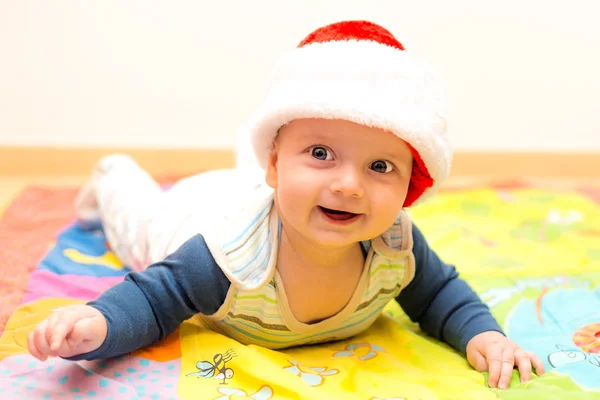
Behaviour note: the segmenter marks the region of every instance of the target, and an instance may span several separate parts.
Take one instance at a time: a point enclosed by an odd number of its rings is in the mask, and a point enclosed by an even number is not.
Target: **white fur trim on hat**
[[[421,157],[435,184],[422,195],[421,200],[433,194],[441,182],[447,178],[450,170],[452,153],[446,134],[447,111],[446,88],[444,81],[433,68],[405,51],[369,40],[358,40],[354,39],[307,44],[284,55],[273,71],[265,100],[251,119],[247,127],[256,158],[261,167],[266,168],[273,141],[281,127],[295,119],[310,118],[343,119],[392,132],[415,148]]]

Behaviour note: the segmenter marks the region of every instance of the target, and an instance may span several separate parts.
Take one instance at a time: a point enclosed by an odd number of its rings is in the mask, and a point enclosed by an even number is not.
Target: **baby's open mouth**
[[[341,221],[345,221],[350,220],[360,215],[361,214],[357,214],[345,211],[336,210],[327,208],[320,206],[319,205],[319,209],[328,217],[334,220]]]

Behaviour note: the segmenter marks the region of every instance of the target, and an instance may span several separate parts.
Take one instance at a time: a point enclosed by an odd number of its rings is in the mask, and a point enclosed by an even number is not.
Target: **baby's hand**
[[[39,324],[28,336],[28,344],[29,352],[37,359],[44,361],[50,356],[70,357],[95,350],[103,344],[107,334],[107,325],[104,316],[95,308],[85,305],[75,305],[59,309]]]
[[[471,339],[467,345],[467,359],[472,366],[479,372],[489,372],[489,377],[488,382],[490,387],[497,387],[503,390],[507,388],[511,379],[513,370],[515,366],[518,368],[521,378],[521,383],[530,380],[533,366],[538,376],[544,374],[544,364],[533,352],[529,352],[522,349],[515,343],[499,332],[493,331],[488,331],[475,336]]]

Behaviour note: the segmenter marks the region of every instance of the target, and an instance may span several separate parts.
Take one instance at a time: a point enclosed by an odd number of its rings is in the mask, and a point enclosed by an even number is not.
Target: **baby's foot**
[[[111,154],[100,159],[93,168],[90,180],[84,184],[78,193],[75,199],[75,210],[78,224],[84,228],[90,228],[97,227],[100,223],[101,219],[96,198],[96,185],[100,179],[105,176],[117,166],[131,163],[136,164],[135,160],[130,156],[122,154]]]
[[[123,165],[137,165],[137,163],[131,156],[124,154],[111,154],[101,158],[95,165],[92,172],[92,180],[97,180],[109,173],[113,168]]]
[[[94,189],[91,180],[82,186],[75,199],[75,211],[78,225],[85,229],[89,229],[98,226],[100,223],[100,217]]]

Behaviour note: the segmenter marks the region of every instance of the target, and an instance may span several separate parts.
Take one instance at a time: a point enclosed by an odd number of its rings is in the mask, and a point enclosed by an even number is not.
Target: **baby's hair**
[[[275,147],[275,143],[278,138],[280,134],[281,129],[289,124],[290,123],[287,123],[278,128],[274,137],[271,145],[271,149],[273,149]]]

